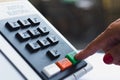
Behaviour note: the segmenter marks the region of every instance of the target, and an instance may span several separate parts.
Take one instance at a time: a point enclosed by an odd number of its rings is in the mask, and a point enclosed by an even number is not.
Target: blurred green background
[[[29,0],[48,20],[66,37],[77,49],[82,49],[91,41],[103,31],[104,31],[107,26],[113,21],[119,18],[120,16],[120,0]]]

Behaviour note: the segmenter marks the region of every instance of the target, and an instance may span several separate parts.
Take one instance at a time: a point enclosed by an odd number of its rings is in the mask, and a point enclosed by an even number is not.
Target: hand
[[[86,46],[86,48],[79,52],[75,57],[75,58],[79,60],[84,59],[95,53],[97,51],[101,49],[105,52],[105,54],[103,60],[106,64],[113,64],[120,65],[120,19],[117,19],[117,20],[111,23],[104,32],[103,32],[89,44]]]

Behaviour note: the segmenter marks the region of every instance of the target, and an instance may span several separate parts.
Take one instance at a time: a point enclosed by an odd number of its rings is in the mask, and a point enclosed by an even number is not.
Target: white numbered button
[[[43,68],[42,72],[49,78],[58,73],[61,71],[59,67],[54,63],[52,64],[51,64]]]

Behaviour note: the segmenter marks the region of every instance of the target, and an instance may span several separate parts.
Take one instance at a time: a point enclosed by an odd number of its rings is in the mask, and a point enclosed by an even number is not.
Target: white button
[[[45,67],[44,68],[42,71],[45,75],[49,78],[58,73],[61,71],[59,67],[54,63],[52,64],[51,64]]]

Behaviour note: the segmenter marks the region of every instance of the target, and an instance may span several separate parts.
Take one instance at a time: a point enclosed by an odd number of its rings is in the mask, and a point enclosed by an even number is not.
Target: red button
[[[70,67],[71,65],[72,67],[72,63],[66,58],[63,59],[55,63],[60,67],[60,68],[62,71]]]

